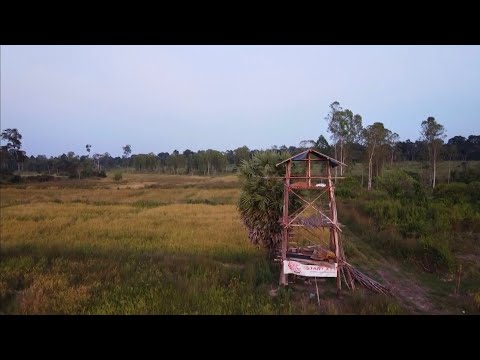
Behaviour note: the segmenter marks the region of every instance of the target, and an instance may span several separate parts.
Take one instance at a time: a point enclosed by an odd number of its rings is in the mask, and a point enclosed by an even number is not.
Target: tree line
[[[377,122],[364,127],[362,116],[349,109],[343,109],[339,102],[335,101],[330,106],[330,110],[325,119],[330,137],[330,143],[322,133],[317,140],[303,140],[296,146],[272,146],[269,150],[294,154],[307,148],[313,148],[348,165],[362,163],[368,175],[367,188],[372,188],[372,179],[382,173],[385,165],[403,161],[418,161],[428,163],[431,170],[431,185],[435,188],[436,176],[436,164],[438,160],[480,160],[480,135],[454,136],[446,141],[445,128],[433,117],[429,117],[419,124],[419,138],[414,141],[409,140],[400,141],[397,133],[385,127],[383,123]],[[29,171],[53,175],[56,174],[79,178],[104,175],[106,170],[126,168],[141,171],[157,172],[170,174],[214,175],[235,172],[243,160],[251,159],[252,155],[260,151],[243,146],[233,150],[222,151],[211,149],[195,151],[190,150],[142,154],[132,154],[132,145],[122,145],[123,156],[112,157],[108,152],[103,154],[92,152],[93,145],[85,144],[85,154],[76,154],[71,151],[58,156],[48,157],[44,155],[28,156],[22,149],[22,136],[18,129],[5,129],[0,138],[7,143],[0,148],[0,167],[2,171]],[[344,176],[351,167],[340,166],[337,170],[336,175]]]

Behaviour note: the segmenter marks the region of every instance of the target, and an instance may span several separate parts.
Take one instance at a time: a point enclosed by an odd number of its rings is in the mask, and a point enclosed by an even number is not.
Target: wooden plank
[[[337,259],[340,259],[340,252],[339,245],[337,227],[338,229],[337,220],[337,216],[335,199],[332,182],[331,177],[331,171],[329,166],[327,166],[327,176],[329,177],[328,181],[329,195],[331,215],[331,220],[334,225],[330,230],[332,232],[335,249],[335,254]],[[339,266],[337,269],[337,295],[339,296],[341,292],[341,276],[340,271],[341,267]]]

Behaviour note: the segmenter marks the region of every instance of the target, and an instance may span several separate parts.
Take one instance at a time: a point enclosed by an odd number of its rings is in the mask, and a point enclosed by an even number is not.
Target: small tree
[[[326,138],[322,135],[320,135],[315,144],[315,148],[320,152],[327,155],[331,155],[330,154],[331,147]]]
[[[367,149],[368,161],[368,190],[371,190],[372,185],[373,169],[373,160],[376,153],[375,151],[385,143],[388,130],[384,128],[384,124],[376,121],[373,125],[369,125],[362,131],[362,135],[365,145]]]
[[[457,156],[458,156],[458,150],[456,145],[448,143],[446,146],[445,150],[447,159],[448,161],[448,178],[447,182],[448,184],[450,183],[451,173],[451,163],[453,159]]]
[[[342,163],[346,163],[349,150],[353,144],[358,142],[361,138],[363,126],[362,125],[362,119],[361,115],[357,114],[354,115],[350,109],[343,110],[338,101],[334,101],[330,106],[330,111],[325,119],[328,121],[328,130],[332,135],[332,140],[334,141],[335,151],[335,158],[339,158]],[[343,165],[340,165],[340,173],[343,177]],[[337,149],[337,143],[340,146],[339,155]]]
[[[97,168],[97,172],[100,173],[101,167],[100,162],[103,156],[102,154],[95,153],[93,156],[94,163],[95,163]]]
[[[22,136],[16,128],[12,129],[8,129],[4,130],[1,135],[1,139],[5,141],[7,141],[7,149],[13,149],[18,150],[21,148],[22,142],[21,143]]]
[[[1,136],[1,140],[7,141],[5,148],[7,154],[11,154],[16,159],[17,167],[20,172],[20,163],[23,169],[23,163],[26,156],[25,152],[20,150],[22,144],[21,140],[22,136],[16,128],[11,129],[9,128],[2,132]]]
[[[429,153],[430,162],[432,166],[433,174],[432,187],[435,188],[436,178],[436,162],[437,156],[443,143],[443,140],[446,136],[444,126],[436,122],[435,117],[428,117],[428,119],[422,122],[421,126],[422,126],[421,132],[422,138],[426,143],[428,147]]]
[[[242,160],[248,160],[250,156],[250,150],[247,146],[243,146],[238,148],[233,151],[234,155],[234,159],[236,167],[237,165],[238,167]]]
[[[392,132],[389,130],[387,130],[387,135],[386,140],[390,148],[391,156],[390,161],[390,165],[393,165],[395,149],[397,144],[399,141],[399,135],[396,133]]]
[[[127,168],[128,164],[128,159],[131,153],[131,146],[127,144],[128,145],[123,146],[122,149],[124,154],[123,156],[125,160],[126,165],[125,165]]]

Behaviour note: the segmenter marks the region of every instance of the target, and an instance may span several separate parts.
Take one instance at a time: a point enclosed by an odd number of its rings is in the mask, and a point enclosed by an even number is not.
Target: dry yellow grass
[[[249,244],[235,206],[239,191],[237,178],[232,176],[220,178],[126,174],[123,181],[117,183],[109,179],[80,181],[76,180],[5,187],[0,189],[1,243],[2,260],[0,264],[0,312],[27,314],[54,313],[102,313],[111,314],[166,313],[205,313],[209,314],[248,313],[282,313],[291,311],[291,307],[286,297],[273,301],[268,294],[274,275],[263,251]]]
[[[10,206],[2,209],[2,247],[5,252],[19,245],[28,245],[39,247],[60,246],[65,247],[83,247],[111,251],[120,249],[124,251],[129,249],[155,251],[153,250],[205,251],[218,248],[221,243],[223,249],[235,249],[245,251],[255,251],[245,240],[246,234],[240,222],[234,205],[175,204],[153,207],[138,207],[125,204],[111,205],[92,205],[81,203],[34,203],[30,204]]]
[[[110,177],[100,180],[66,180],[0,188],[0,233],[1,237],[0,280],[0,314],[268,314],[319,313],[316,302],[306,294],[293,295],[291,291],[280,289],[275,297],[269,295],[270,290],[278,285],[278,267],[268,260],[264,251],[250,244],[236,208],[240,188],[236,176],[215,177],[169,176],[128,173],[117,183]],[[328,310],[323,311],[336,313],[336,308]]]

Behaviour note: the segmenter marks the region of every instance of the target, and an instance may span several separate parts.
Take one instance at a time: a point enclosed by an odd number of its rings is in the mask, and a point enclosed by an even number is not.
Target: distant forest
[[[431,117],[419,124],[420,139],[415,141],[399,141],[399,135],[386,128],[380,121],[363,128],[361,115],[355,114],[349,109],[343,109],[337,101],[330,104],[330,111],[326,118],[330,141],[322,134],[315,140],[303,140],[296,146],[273,146],[267,150],[294,154],[308,148],[313,148],[327,155],[335,158],[349,165],[363,163],[370,178],[380,173],[385,165],[405,161],[427,162],[435,167],[436,160],[464,161],[480,160],[480,135],[456,136],[446,140],[444,135],[445,129]],[[134,154],[135,145],[119,145],[123,151],[123,156],[112,157],[109,153],[100,154],[95,152],[95,145],[85,144],[85,154],[76,154],[72,151],[50,158],[44,155],[29,155],[21,149],[21,132],[17,129],[7,129],[2,132],[2,140],[7,143],[0,150],[0,167],[3,173],[17,171],[37,172],[43,174],[68,176],[72,178],[83,178],[93,176],[104,176],[106,170],[133,168],[138,171],[158,172],[168,174],[214,175],[236,172],[239,164],[261,150],[251,149],[246,146],[231,150],[221,151],[212,149],[202,150],[195,152],[190,150],[142,154]],[[352,167],[342,169],[347,175]]]
[[[247,159],[254,153],[259,151],[245,146],[232,150],[221,151],[209,149],[195,152],[188,149],[182,152],[175,150],[171,153],[166,152],[143,154],[134,154],[130,156],[112,157],[108,152],[104,154],[78,155],[71,151],[58,156],[48,158],[44,155],[28,156],[24,153],[17,157],[13,152],[6,150],[6,146],[1,147],[1,165],[3,169],[17,170],[17,161],[21,170],[40,173],[70,175],[77,177],[77,172],[92,169],[110,170],[117,168],[132,167],[140,171],[156,171],[164,173],[175,174],[213,175],[221,173],[235,172],[237,166],[243,159]],[[440,159],[461,161],[480,160],[480,135],[471,135],[467,138],[458,135],[451,138],[442,145]],[[388,162],[411,161],[425,162],[429,160],[428,149],[424,141],[418,140],[414,142],[407,140],[397,142],[394,146],[388,145],[383,148],[383,160]],[[326,141],[322,134],[317,141],[303,141],[297,146],[274,146],[267,150],[288,152],[292,155],[311,147],[329,156],[334,157],[334,147]],[[367,155],[366,146],[359,143],[354,143],[347,163],[360,163],[365,162]]]

